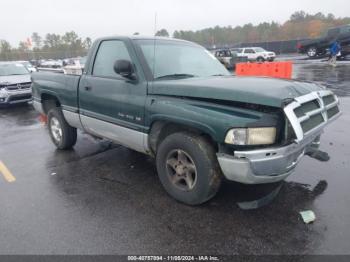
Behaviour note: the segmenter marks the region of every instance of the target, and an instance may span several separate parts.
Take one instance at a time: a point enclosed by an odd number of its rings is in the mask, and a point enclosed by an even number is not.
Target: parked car
[[[219,49],[221,50],[216,50],[214,54],[217,59],[228,69],[231,69],[233,67],[232,64],[232,55],[230,50],[228,49]]]
[[[73,74],[80,75],[83,73],[85,64],[86,62],[86,57],[80,57],[76,58],[72,58],[67,60],[69,61],[66,61],[66,65],[63,68],[66,74]]]
[[[336,27],[328,30],[325,36],[319,38],[307,40],[302,41],[297,44],[297,48],[299,53],[307,54],[309,58],[314,58],[318,56],[325,55],[330,46],[336,39],[340,44],[343,48],[350,45],[350,25],[345,25],[343,26]],[[349,54],[348,48],[344,48],[342,52],[341,56],[345,56]]]
[[[40,67],[45,68],[55,68],[53,69],[61,68],[63,65],[63,61],[59,60],[47,59],[49,60],[44,60],[40,61]]]
[[[16,63],[20,63],[20,64],[24,65],[29,72],[35,72],[38,70],[28,61],[16,61]]]
[[[91,48],[87,61],[84,74],[80,76],[43,72],[33,73],[33,105],[40,113],[48,116],[48,130],[52,140],[58,149],[68,149],[73,147],[77,140],[77,128],[95,136],[105,138],[155,158],[159,178],[166,191],[177,200],[190,205],[200,204],[212,198],[218,190],[223,178],[247,184],[271,183],[283,180],[292,173],[304,154],[316,158],[320,155],[318,149],[321,134],[326,126],[340,115],[338,98],[329,90],[316,83],[267,78],[249,77],[236,77],[230,74],[222,64],[204,48],[196,44],[182,40],[135,36],[131,37],[109,37],[96,40]]]
[[[0,106],[6,106],[11,104],[24,103],[32,100],[31,89],[31,83],[30,72],[23,65],[19,63],[9,62],[0,62]]]
[[[268,61],[272,62],[276,58],[276,54],[274,52],[268,51],[260,47],[247,47],[245,48],[232,48],[231,51],[232,52],[236,53],[238,57],[247,57],[248,61],[256,61],[261,62]]]

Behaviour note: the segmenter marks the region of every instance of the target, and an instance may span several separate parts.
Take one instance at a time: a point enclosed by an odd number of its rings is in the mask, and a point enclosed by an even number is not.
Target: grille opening
[[[11,91],[26,89],[29,89],[31,87],[31,83],[29,82],[25,83],[23,83],[15,84],[8,85],[6,86],[6,90]]]
[[[340,112],[338,107],[337,106],[332,108],[328,110],[327,109],[327,114],[329,119],[333,117]]]
[[[305,115],[305,113],[312,111],[313,111],[320,108],[320,106],[317,100],[313,100],[302,104],[301,106],[295,109],[294,110],[295,113],[298,118],[299,118]]]
[[[334,96],[333,95],[330,95],[326,96],[322,98],[325,105],[328,105],[336,101]]]
[[[318,114],[311,116],[309,119],[301,123],[301,126],[304,133],[308,132],[309,131],[318,126],[324,122],[324,118],[323,118],[322,114]]]
[[[26,99],[29,99],[33,96],[30,94],[25,94],[27,95],[23,95],[13,96],[9,98],[9,102],[22,100]]]

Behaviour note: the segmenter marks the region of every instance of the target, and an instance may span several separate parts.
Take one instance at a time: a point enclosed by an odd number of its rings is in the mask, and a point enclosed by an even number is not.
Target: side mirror
[[[114,64],[114,72],[126,78],[128,78],[134,80],[136,79],[134,67],[130,61],[126,60],[117,60]]]

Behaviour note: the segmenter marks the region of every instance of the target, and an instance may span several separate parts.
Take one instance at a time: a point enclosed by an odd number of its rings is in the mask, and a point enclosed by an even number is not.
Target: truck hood
[[[21,83],[27,83],[31,82],[31,75],[29,74],[25,74],[27,75],[16,75],[4,76],[0,76],[0,85],[11,85]]]
[[[190,78],[178,80],[168,80],[154,81],[149,93],[153,95],[176,96],[183,97],[213,99],[239,102],[263,105],[283,108],[286,100],[289,100],[309,93],[313,91],[322,90],[322,87],[318,84],[293,80],[286,80],[263,77],[244,77],[226,76],[224,77],[194,78]]]

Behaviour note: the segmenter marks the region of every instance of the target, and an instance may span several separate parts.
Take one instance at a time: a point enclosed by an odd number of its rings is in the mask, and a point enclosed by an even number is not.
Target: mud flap
[[[326,162],[330,160],[330,158],[329,154],[318,149],[310,147],[312,148],[307,149],[309,150],[304,154],[306,155],[317,160],[324,162]]]
[[[261,198],[256,200],[245,202],[237,202],[237,206],[238,205],[240,209],[245,210],[250,210],[257,209],[261,207],[265,206],[271,203],[278,194],[283,184],[282,182],[281,184],[268,194]]]

